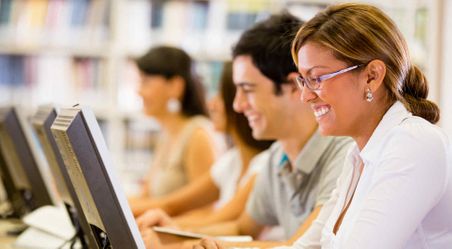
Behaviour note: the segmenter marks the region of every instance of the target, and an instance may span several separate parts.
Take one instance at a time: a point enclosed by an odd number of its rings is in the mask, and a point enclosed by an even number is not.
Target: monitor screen
[[[10,194],[17,194],[8,197],[13,204],[13,208],[17,208],[16,212],[22,215],[26,212],[30,211],[42,206],[53,204],[51,196],[45,184],[37,163],[30,146],[31,141],[27,138],[24,126],[19,117],[15,108],[11,107],[2,107],[0,110],[0,140],[1,168],[3,180],[6,188],[14,191]],[[26,207],[20,207],[14,204],[14,200],[18,198],[18,192],[22,203]]]
[[[88,223],[83,215],[79,215],[83,211],[72,184],[57,146],[54,138],[51,132],[51,126],[58,115],[55,108],[49,104],[45,106],[40,106],[35,114],[32,118],[32,124],[38,139],[38,140],[42,147],[50,169],[55,182],[56,187],[72,221],[77,231],[78,236],[83,246],[89,248],[98,248],[93,235],[92,234]]]
[[[51,128],[52,133],[55,139],[77,196],[82,206],[83,214],[88,222],[98,244],[103,248],[145,248],[133,216],[114,170],[113,165],[99,126],[93,113],[87,108],[76,107],[61,110]]]

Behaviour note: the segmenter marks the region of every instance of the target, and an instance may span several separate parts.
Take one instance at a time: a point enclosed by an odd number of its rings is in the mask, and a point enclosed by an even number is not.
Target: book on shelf
[[[86,46],[101,45],[108,39],[110,23],[110,1],[106,0],[97,0],[93,1],[89,0],[41,0],[25,1],[3,0],[0,6],[0,41],[8,45],[27,46],[56,46],[73,47],[82,44]]]
[[[27,106],[36,106],[41,103],[80,103],[97,107],[108,105],[108,97],[106,89],[105,78],[106,77],[105,64],[103,60],[92,58],[84,58],[57,56],[37,56],[15,55],[0,55],[0,85],[5,86],[7,90],[11,93],[7,99],[12,103],[23,104]],[[23,94],[13,94],[19,89],[30,94],[29,98],[23,98]]]
[[[201,81],[204,85],[206,92],[207,97],[210,97],[218,93],[219,89],[219,83],[223,67],[223,62],[221,61],[198,61],[196,64],[196,70],[199,74],[201,79]]]
[[[121,26],[121,30],[128,35],[119,37],[123,47],[135,54],[141,54],[152,45],[165,44],[169,44],[182,47],[189,52],[196,52],[202,49],[205,41],[204,36],[209,24],[209,13],[210,3],[206,1],[124,1],[124,10],[128,16],[132,16],[135,18],[128,18],[124,21],[125,25]]]

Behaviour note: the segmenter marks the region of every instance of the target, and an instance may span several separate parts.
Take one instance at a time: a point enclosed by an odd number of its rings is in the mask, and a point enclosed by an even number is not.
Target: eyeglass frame
[[[307,88],[311,90],[320,90],[321,84],[324,81],[353,70],[354,70],[365,65],[367,65],[363,63],[363,64],[354,65],[334,72],[326,74],[321,75],[317,77],[309,79],[310,78],[304,78],[300,75],[298,75],[295,79],[295,81],[297,85],[300,90],[303,90],[305,84]],[[319,87],[312,87],[310,81],[315,80],[318,86]]]

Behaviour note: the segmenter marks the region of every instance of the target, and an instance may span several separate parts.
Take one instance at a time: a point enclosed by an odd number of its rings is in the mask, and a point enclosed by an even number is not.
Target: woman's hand
[[[193,249],[224,249],[225,247],[221,245],[222,244],[218,241],[211,238],[204,238],[206,239],[202,239],[199,244],[193,246]]]
[[[146,249],[161,249],[165,248],[162,244],[156,233],[151,229],[153,228],[146,228],[148,229],[140,230],[142,238],[145,244]]]
[[[149,210],[142,215],[137,218],[136,221],[140,231],[143,231],[148,229],[154,226],[159,226],[177,228],[177,226],[173,219],[162,210],[160,209],[151,209],[153,210]]]

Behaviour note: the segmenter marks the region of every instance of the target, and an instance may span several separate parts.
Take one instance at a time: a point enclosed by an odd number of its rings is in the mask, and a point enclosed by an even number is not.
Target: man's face
[[[283,89],[282,93],[278,95],[275,94],[275,86],[272,80],[263,75],[253,63],[251,57],[247,55],[236,56],[233,62],[233,80],[237,89],[234,101],[234,110],[245,115],[253,132],[253,137],[257,139],[279,139],[283,130],[282,123],[287,123],[290,116],[289,106],[292,98],[288,92]],[[283,85],[283,88],[288,87]]]

